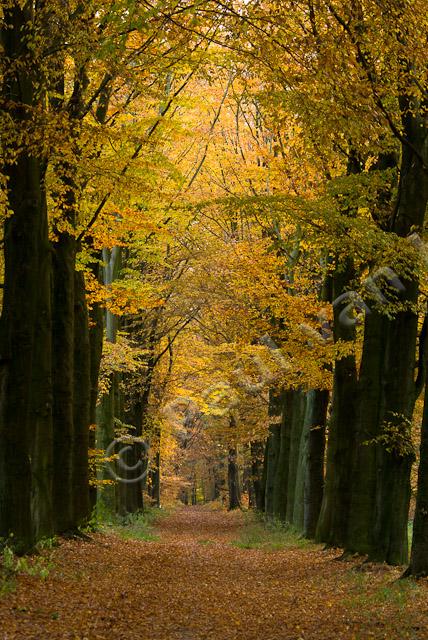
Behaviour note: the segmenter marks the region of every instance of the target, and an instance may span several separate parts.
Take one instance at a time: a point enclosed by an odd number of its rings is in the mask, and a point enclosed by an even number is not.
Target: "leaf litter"
[[[259,533],[262,525],[243,512],[229,512],[198,506],[180,508],[157,522],[157,536],[150,540],[133,539],[112,533],[95,533],[90,540],[62,540],[59,547],[49,552],[53,568],[47,577],[23,574],[17,576],[15,589],[0,598],[0,640],[60,639],[79,640],[290,640],[313,640],[426,639],[428,635],[428,581],[399,581],[402,568],[365,564],[358,557],[339,562],[340,550],[323,550],[320,546],[293,544],[288,537],[283,547],[276,541],[271,547]],[[251,537],[251,545],[238,543]]]

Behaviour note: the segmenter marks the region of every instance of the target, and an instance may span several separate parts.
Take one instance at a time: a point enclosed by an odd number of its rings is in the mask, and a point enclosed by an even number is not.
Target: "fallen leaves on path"
[[[337,562],[338,553],[314,547],[301,548],[297,547],[276,551],[240,548],[230,543],[238,539],[248,521],[240,512],[212,511],[202,507],[189,507],[178,510],[158,523],[159,541],[151,542],[121,538],[114,535],[96,534],[91,541],[64,541],[53,553],[55,568],[45,580],[29,576],[19,576],[16,591],[0,598],[0,636],[1,640],[58,639],[83,640],[302,640],[426,639],[428,635],[428,584],[397,580],[400,570],[375,565],[358,571],[358,561]]]

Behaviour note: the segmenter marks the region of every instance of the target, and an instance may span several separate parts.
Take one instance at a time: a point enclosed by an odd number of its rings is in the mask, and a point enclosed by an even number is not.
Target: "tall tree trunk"
[[[369,554],[373,544],[375,512],[376,508],[376,488],[379,474],[377,448],[374,440],[379,434],[380,413],[379,398],[381,391],[381,380],[383,364],[382,357],[385,347],[385,332],[384,319],[378,312],[374,311],[365,318],[363,350],[360,368],[359,386],[360,400],[358,411],[356,433],[351,465],[353,478],[347,535],[343,543],[349,551]]]
[[[124,502],[123,509],[129,512],[135,512],[144,508],[144,491],[147,481],[147,473],[148,459],[147,444],[137,441],[131,442],[126,459],[130,471],[127,476],[127,482],[121,484],[119,494]],[[137,391],[136,396],[128,399],[130,406],[125,416],[125,422],[132,425],[134,429],[132,435],[139,439],[143,437],[143,424],[148,412],[152,381],[156,360],[153,342],[149,341],[153,351],[149,357],[142,388]],[[154,466],[151,473],[151,496],[155,505],[160,507],[160,468],[161,462],[160,451],[156,452]],[[152,444],[160,446],[161,433],[157,428],[156,433],[152,434]],[[153,333],[156,328],[156,322],[152,327]]]
[[[308,438],[310,430],[310,423],[308,417],[308,406],[309,392],[301,393],[301,397],[299,409],[300,417],[300,439],[298,453],[298,462],[296,472],[296,476],[294,492],[294,504],[292,524],[296,530],[303,534],[304,528],[305,504],[304,500],[305,496],[305,481],[308,468]]]
[[[308,430],[307,437],[307,462],[304,483],[304,513],[303,532],[305,537],[314,538],[322,503],[324,483],[324,461],[326,438],[327,411],[329,400],[329,390],[320,389],[308,391],[306,421]]]
[[[373,545],[369,553],[370,557],[393,564],[402,564],[408,562],[408,536],[407,527],[410,498],[410,474],[414,456],[409,446],[410,432],[409,427],[413,412],[416,397],[414,379],[417,332],[417,315],[412,311],[399,312],[393,320],[387,319],[385,328],[386,340],[381,385],[379,436],[383,433],[391,434],[392,441],[388,443],[379,443],[376,448],[379,473],[377,487],[377,503]],[[417,298],[416,283],[407,283],[406,297],[411,301],[415,302]],[[400,441],[395,445],[393,429],[399,429]]]
[[[53,404],[53,432],[54,460],[53,503],[55,519],[55,528],[57,532],[63,532],[73,527],[73,491],[72,480],[74,433],[73,399],[74,395],[74,299],[75,239],[67,232],[63,232],[53,246],[53,292],[52,301],[53,315],[52,338]]]
[[[135,437],[140,438],[142,433],[142,427],[143,415],[141,398],[133,401],[130,407],[125,413],[125,423],[135,427],[131,434],[129,446],[125,454],[124,461],[127,467],[121,475],[124,479],[119,485],[118,489],[120,498],[120,511],[123,513],[134,513],[142,510],[144,506],[143,501],[143,491],[145,483],[146,464],[144,447],[133,439]]]
[[[428,576],[428,384],[426,381],[425,385],[424,408],[421,429],[420,458],[418,474],[418,480],[416,506],[413,527],[413,533],[410,564],[405,575],[420,576]],[[428,365],[428,358],[426,358],[426,365]],[[426,353],[428,356],[428,351],[426,348]]]
[[[90,514],[89,491],[89,476],[88,459],[91,393],[90,347],[88,313],[84,277],[82,271],[75,271],[74,302],[74,402],[73,406],[74,436],[72,477],[73,503],[73,527],[78,526],[87,520]]]
[[[274,497],[275,479],[280,447],[281,425],[282,407],[281,394],[270,389],[269,394],[269,421],[270,419],[268,438],[266,446],[265,461],[266,470],[265,475],[265,512],[267,516],[274,516]]]
[[[251,466],[251,476],[254,494],[254,507],[259,511],[264,511],[265,495],[265,489],[263,481],[263,462],[265,446],[265,443],[258,441],[252,441],[250,444]]]
[[[295,391],[291,390],[287,390],[282,392],[279,400],[282,414],[281,417],[278,454],[275,472],[273,496],[273,515],[277,518],[284,522],[286,521],[288,498],[288,481],[290,461],[290,450],[294,405],[294,397]]]
[[[97,408],[97,432],[96,437],[97,447],[105,452],[109,451],[112,455],[111,445],[115,439],[115,426],[117,390],[118,379],[114,372],[111,377],[109,392],[103,395]],[[114,470],[115,464],[111,461],[107,461],[100,473],[100,480],[111,482],[105,485],[99,491],[99,498],[107,510],[113,514],[116,510],[116,485],[111,483],[117,479]],[[103,280],[105,285],[110,286],[120,270],[121,249],[115,246],[111,251],[103,250]],[[118,319],[107,309],[105,315],[106,341],[115,343],[118,327]]]
[[[160,451],[157,451],[155,455],[154,463],[152,471],[152,504],[156,507],[160,507],[161,478],[160,468],[161,464],[161,460]]]
[[[400,277],[404,292],[398,293],[399,303],[405,308],[398,310],[392,318],[375,310],[367,317],[363,356],[369,361],[366,371],[373,381],[373,387],[366,384],[362,389],[360,414],[363,420],[362,435],[370,435],[376,444],[360,454],[359,470],[361,478],[365,478],[364,491],[358,500],[354,500],[365,527],[369,527],[370,535],[366,534],[354,524],[348,545],[353,550],[368,554],[370,558],[392,564],[402,564],[408,561],[407,526],[410,496],[410,477],[413,455],[408,438],[409,425],[412,418],[416,396],[414,376],[416,360],[417,326],[418,319],[414,309],[419,296],[419,286],[416,277]],[[415,230],[422,233],[428,199],[428,130],[425,117],[418,112],[418,105],[411,104],[412,98],[406,97],[399,98],[403,116],[403,127],[408,142],[403,142],[397,201],[391,220],[390,230],[403,238]],[[364,419],[368,410],[370,414],[370,421],[364,434]],[[369,403],[364,402],[367,389],[371,395]]]
[[[90,429],[88,439],[89,448],[94,452],[96,448],[96,433],[97,411],[99,380],[99,376],[103,345],[103,312],[101,306],[94,302],[89,312],[89,324],[90,368],[90,396],[89,419]],[[96,471],[93,467],[90,472],[93,474],[89,488],[89,499],[91,511],[95,507],[97,498],[96,477]],[[96,261],[93,265],[93,271],[96,278],[99,279],[100,263]]]
[[[228,454],[228,480],[229,502],[228,509],[233,510],[241,507],[241,497],[239,479],[239,468],[237,462],[237,451],[236,447],[230,447]]]
[[[293,391],[292,402],[292,416],[290,424],[290,441],[287,486],[287,502],[286,521],[291,524],[296,524],[299,520],[299,515],[296,508],[298,505],[301,510],[302,529],[303,527],[303,475],[299,471],[304,463],[304,458],[301,451],[302,439],[302,435],[304,423],[306,398],[304,392],[299,389]]]
[[[44,162],[33,152],[23,149],[14,149],[14,141],[7,140],[5,157],[2,170],[8,181],[7,188],[8,203],[11,213],[4,224],[4,252],[5,268],[3,308],[0,324],[0,385],[0,448],[2,452],[0,479],[0,536],[14,534],[16,546],[21,550],[29,550],[37,536],[52,534],[51,484],[52,446],[51,330],[51,261],[48,234]],[[31,32],[33,16],[32,3],[28,2],[23,5],[4,9],[4,28],[0,33],[0,40],[5,58],[15,60],[3,79],[1,94],[3,104],[16,132],[26,129],[32,116],[31,110],[40,100],[34,76]]]
[[[335,546],[342,546],[346,543],[352,484],[353,480],[351,466],[352,454],[355,442],[355,434],[357,418],[357,368],[354,354],[350,354],[337,360],[334,367],[332,409],[329,425],[326,471],[322,505],[316,531],[316,540]],[[354,274],[352,262],[348,259],[345,264],[338,264],[332,279],[333,291],[333,299],[340,302],[334,306],[333,336],[335,341],[353,342],[355,338],[355,323],[346,311],[347,300],[340,304],[341,297],[345,294]]]
[[[252,479],[251,449],[248,443],[243,446],[243,458],[244,460],[242,476],[242,493],[245,494],[246,493],[248,497],[248,504],[249,508],[255,508],[255,502],[254,485]]]

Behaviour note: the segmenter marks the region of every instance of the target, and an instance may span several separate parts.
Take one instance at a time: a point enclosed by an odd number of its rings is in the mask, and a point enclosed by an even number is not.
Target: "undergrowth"
[[[33,555],[17,556],[9,539],[2,542],[2,549],[0,555],[0,597],[13,591],[16,586],[16,580],[19,575],[27,575],[37,577],[41,579],[46,579],[54,565],[51,558],[51,550],[58,545],[56,538],[41,539],[37,544]]]
[[[162,518],[169,514],[168,510],[150,507],[141,512],[126,515],[122,517],[116,516],[109,521],[105,523],[105,528],[124,539],[136,539],[148,542],[159,541],[159,536],[155,530],[155,524]]]
[[[239,539],[232,541],[232,545],[239,548],[248,549],[261,549],[267,551],[278,551],[286,549],[299,548],[308,548],[316,546],[311,541],[305,538],[291,526],[274,519],[264,520],[261,516],[254,514],[246,513],[244,525]]]
[[[384,579],[373,590],[373,577],[370,572],[364,573],[358,573],[353,570],[348,573],[349,589],[348,595],[345,599],[345,605],[360,612],[365,611],[374,607],[383,607],[387,605],[392,605],[396,611],[402,610],[416,594],[419,588],[418,583],[411,578],[399,580],[392,580],[387,572]]]

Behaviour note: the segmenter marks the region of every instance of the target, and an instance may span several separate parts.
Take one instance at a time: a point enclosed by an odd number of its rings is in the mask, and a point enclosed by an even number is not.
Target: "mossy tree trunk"
[[[351,354],[336,360],[334,367],[332,402],[332,411],[329,423],[326,471],[323,498],[315,536],[318,541],[334,546],[343,546],[347,541],[348,521],[353,480],[351,468],[352,454],[355,443],[355,434],[357,419],[357,369],[355,356]],[[342,305],[339,298],[344,295],[354,276],[353,263],[349,258],[346,262],[338,261],[332,278],[333,298],[340,301],[334,307],[333,335],[335,341],[355,342],[355,323],[352,317],[346,312],[347,300],[342,298]]]
[[[418,319],[414,309],[419,293],[419,284],[414,277],[412,280],[402,280],[405,288],[404,301],[409,308],[398,312],[392,320],[388,320],[387,344],[382,385],[384,390],[383,417],[384,423],[400,428],[404,441],[408,436],[408,426],[412,418],[416,396],[414,377]],[[422,233],[425,221],[428,199],[428,129],[426,117],[426,103],[422,106],[415,104],[410,96],[400,97],[404,132],[412,145],[403,142],[398,197],[392,220],[392,231],[403,237],[415,230]],[[408,557],[407,526],[410,496],[410,476],[413,459],[411,452],[405,449],[389,451],[383,447],[381,463],[383,471],[379,488],[380,504],[375,524],[376,538],[374,552],[376,558],[394,564],[406,562]]]
[[[303,439],[302,436],[304,424],[306,397],[305,393],[301,389],[293,390],[292,403],[292,415],[290,423],[290,435],[289,458],[287,484],[287,499],[286,522],[295,525],[300,522],[300,517],[303,523],[303,480],[304,474],[299,472],[305,466],[305,457],[302,448]]]
[[[304,481],[304,495],[303,499],[304,507],[303,532],[306,538],[314,538],[322,503],[324,484],[324,462],[326,439],[327,412],[329,400],[329,390],[315,389],[308,392],[306,417],[307,439],[306,451],[307,459]]]
[[[101,398],[97,410],[97,426],[96,439],[97,447],[105,452],[109,451],[112,455],[115,451],[111,446],[115,439],[115,425],[117,392],[118,378],[114,372],[111,376],[109,390]],[[98,496],[107,511],[114,513],[116,509],[116,486],[113,482],[116,478],[114,461],[107,461],[100,473],[100,480],[110,482],[110,484],[105,484],[100,488]],[[110,286],[119,273],[121,258],[121,250],[118,246],[110,250],[103,250],[103,283]],[[118,326],[118,319],[107,309],[104,316],[106,340],[112,343],[116,341]]]
[[[288,501],[288,483],[290,460],[291,435],[292,429],[294,410],[294,396],[295,392],[292,390],[287,390],[282,392],[278,400],[281,408],[281,419],[279,427],[279,446],[275,470],[273,497],[273,515],[277,518],[285,522],[286,518]]]
[[[399,307],[391,317],[375,309],[366,318],[366,322],[361,375],[360,435],[356,453],[358,461],[354,468],[356,494],[353,499],[355,517],[351,522],[346,548],[367,554],[372,559],[393,564],[402,564],[408,561],[407,527],[410,497],[410,476],[413,457],[408,433],[417,393],[415,382],[417,331],[418,318],[415,309],[419,294],[419,285],[416,276],[400,275],[400,287],[394,297],[399,303]],[[389,230],[403,238],[416,231],[422,233],[428,200],[428,129],[419,104],[413,104],[413,98],[400,97],[403,126],[406,138],[402,143],[400,173],[396,203],[391,216]],[[371,439],[373,444],[363,447],[364,438]],[[387,289],[384,297],[391,295]]]
[[[274,516],[274,501],[275,479],[279,454],[280,448],[282,405],[281,393],[270,389],[269,396],[269,418],[270,422],[265,455],[265,512],[267,516]]]
[[[308,406],[309,392],[301,392],[300,397],[300,402],[298,408],[300,416],[299,419],[300,435],[294,492],[294,504],[292,524],[296,530],[302,533],[304,529],[305,491],[305,482],[308,466],[308,437],[310,429],[310,423],[307,416],[308,410]]]

